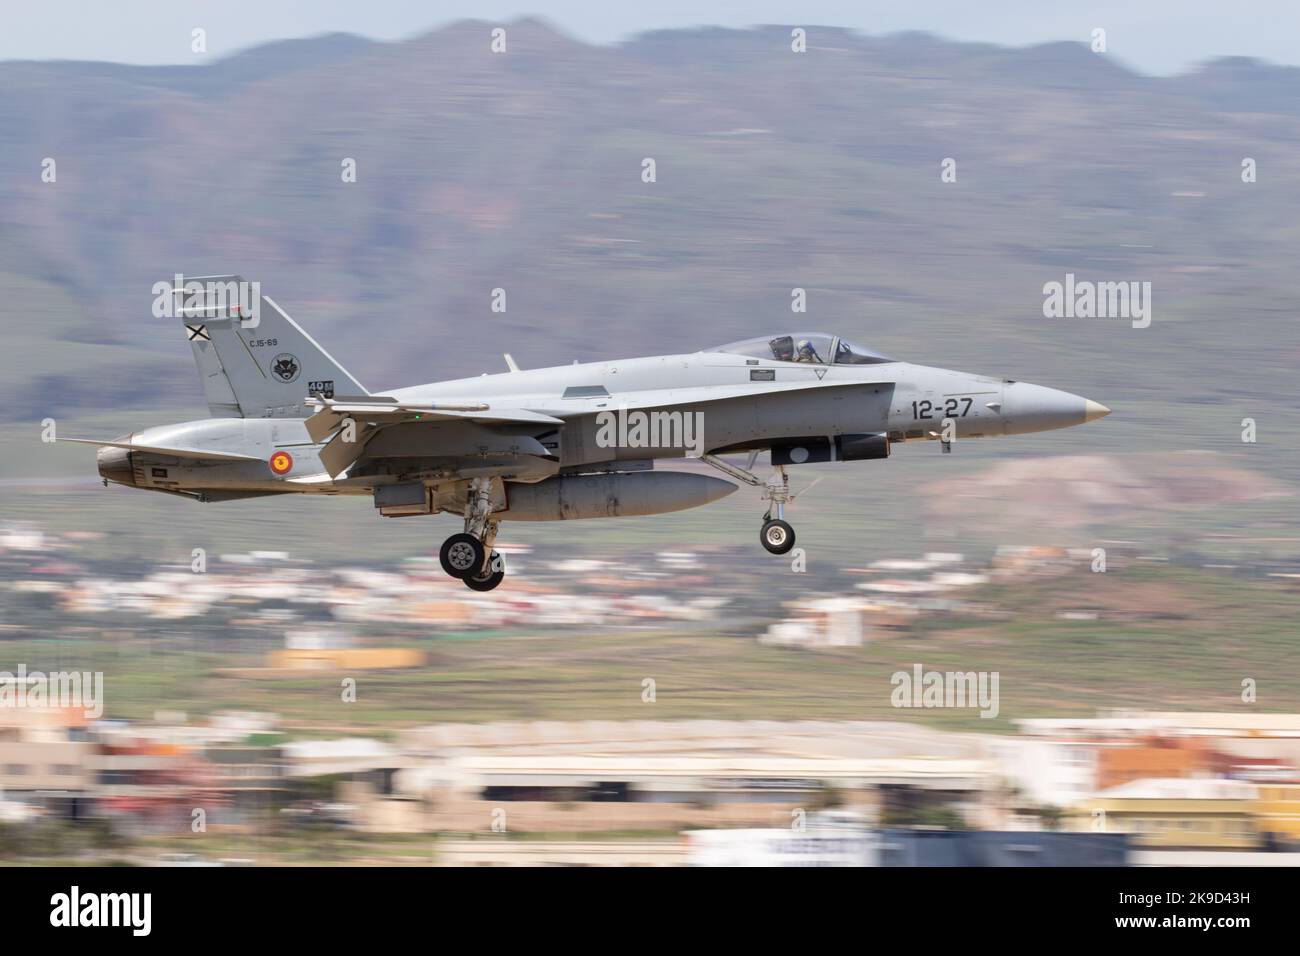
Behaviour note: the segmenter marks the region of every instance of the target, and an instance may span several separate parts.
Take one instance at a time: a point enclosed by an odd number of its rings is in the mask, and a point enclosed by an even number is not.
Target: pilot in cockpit
[[[768,345],[774,358],[779,361],[821,364],[825,364],[811,338],[801,338],[796,342],[792,335],[782,335],[769,340]]]
[[[811,340],[806,338],[799,340],[797,348],[797,355],[795,361],[810,363],[824,364],[822,359],[817,352]]]

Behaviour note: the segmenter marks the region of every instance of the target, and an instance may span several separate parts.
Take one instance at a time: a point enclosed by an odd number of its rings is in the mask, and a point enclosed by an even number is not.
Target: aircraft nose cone
[[[1002,413],[1008,433],[1036,432],[1080,424],[1100,418],[1109,413],[1109,408],[1068,392],[1028,383],[1008,383],[1004,388]]]
[[[1104,417],[1109,414],[1111,410],[1106,406],[1090,400],[1086,400],[1085,405],[1085,421],[1089,422],[1099,418]]]
[[[131,453],[128,449],[107,446],[99,448],[96,457],[98,471],[101,476],[108,481],[131,486],[135,486],[134,473],[131,458]]]

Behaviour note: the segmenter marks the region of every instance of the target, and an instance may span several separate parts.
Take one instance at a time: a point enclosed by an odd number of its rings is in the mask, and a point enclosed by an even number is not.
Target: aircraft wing
[[[586,403],[559,409],[536,403],[547,411],[518,408],[504,408],[468,401],[423,404],[403,403],[392,397],[378,396],[324,398],[315,396],[307,398],[307,405],[319,409],[305,424],[313,441],[322,442],[333,433],[320,455],[321,462],[332,477],[336,477],[362,458],[369,441],[382,430],[420,422],[467,420],[488,425],[516,424],[562,426],[568,416],[590,414],[594,409]],[[864,388],[893,387],[893,381],[867,382],[826,377],[813,381],[769,382],[744,382],[734,384],[623,392],[613,396],[619,407],[627,409],[668,407],[747,398],[773,398],[778,395],[814,389],[851,387]],[[349,418],[356,424],[350,441],[344,441],[347,431],[340,426]],[[538,453],[550,454],[539,445]]]
[[[367,396],[363,398],[327,399],[315,396],[306,400],[309,405],[318,409],[305,423],[309,436],[316,442],[321,442],[334,433],[320,453],[321,463],[332,477],[336,477],[360,459],[371,439],[383,429],[419,422],[471,421],[487,425],[510,425],[563,426],[563,420],[546,414],[518,408],[497,409],[483,403],[438,403],[422,404],[402,403],[384,396]],[[549,455],[548,450],[534,440],[520,438],[517,443],[528,441],[536,446],[535,453],[541,456]],[[343,425],[349,419],[356,425],[350,441]]]
[[[411,421],[470,420],[486,423],[563,425],[562,420],[549,415],[518,408],[496,409],[484,403],[430,404],[399,403],[396,399],[379,396],[367,396],[363,398],[335,400],[316,397],[307,398],[307,404],[319,410],[305,421],[307,430],[313,441],[321,442],[350,418],[360,425],[382,426]]]
[[[76,438],[58,438],[59,442],[72,442],[103,447],[112,447],[135,451],[181,458],[221,461],[263,461],[261,457],[235,453],[192,448],[168,447],[126,442]]]

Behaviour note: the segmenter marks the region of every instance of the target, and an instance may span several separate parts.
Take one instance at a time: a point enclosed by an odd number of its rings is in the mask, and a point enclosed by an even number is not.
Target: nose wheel
[[[782,519],[766,519],[762,526],[760,537],[763,547],[772,554],[785,554],[793,548],[795,541],[795,534],[792,526]]]

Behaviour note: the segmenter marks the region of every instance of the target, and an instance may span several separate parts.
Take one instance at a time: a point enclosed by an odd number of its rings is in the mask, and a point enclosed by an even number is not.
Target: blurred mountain
[[[1240,417],[1259,415],[1262,435],[1294,445],[1294,370],[1300,351],[1294,198],[1300,186],[1300,71],[1232,58],[1176,78],[1145,78],[1077,43],[1010,49],[909,34],[881,38],[810,26],[807,53],[791,53],[789,27],[653,32],[614,48],[584,45],[532,19],[507,25],[507,53],[490,52],[491,23],[463,22],[399,44],[339,35],[271,44],[202,66],[146,67],[77,63],[0,63],[0,387],[3,415],[13,421],[126,407],[203,413],[199,387],[181,330],[150,315],[152,285],[178,272],[252,277],[374,390],[501,368],[506,348],[527,366],[698,348],[783,327],[828,328],[902,358],[1041,381],[1106,401],[1135,428],[1107,423],[1130,448],[1150,444],[1151,426],[1172,429],[1184,447],[1212,434],[1233,442]],[[1151,281],[1155,320],[1148,330],[1118,320],[1044,319],[1042,286],[1069,273],[1100,281]],[[790,314],[791,288],[808,290],[808,315]],[[43,158],[57,160],[57,183],[41,182]],[[941,183],[940,162],[956,159],[957,182]],[[491,291],[507,290],[507,313],[491,312]],[[343,159],[356,159],[358,182],[341,182]],[[656,159],[657,182],[641,182],[643,158]],[[1243,158],[1256,160],[1258,182],[1242,182]]]
[[[1229,463],[1223,456],[1211,452],[1190,451],[1173,454],[1079,455],[1001,461],[982,471],[973,482],[967,478],[936,481],[925,489],[926,517],[932,523],[1023,541],[1064,541],[1072,529],[1106,527],[1131,529],[1135,524],[1172,517],[1173,522],[1186,527],[1188,515],[1271,499],[1285,499],[1292,493],[1282,483]]]

